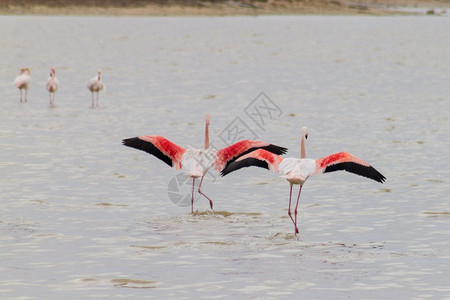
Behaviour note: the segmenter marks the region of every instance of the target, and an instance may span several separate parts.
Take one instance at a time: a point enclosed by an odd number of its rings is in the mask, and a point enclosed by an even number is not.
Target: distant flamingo
[[[51,69],[50,76],[47,81],[46,84],[46,89],[48,90],[49,94],[49,102],[50,106],[53,106],[54,105],[54,101],[55,93],[57,90],[59,86],[59,82],[56,77],[55,74],[55,68],[52,67]]]
[[[94,107],[94,93],[97,93],[96,101],[96,105],[98,108],[99,98],[99,92],[104,89],[104,85],[101,79],[102,70],[98,70],[98,72],[97,76],[94,77],[88,81],[87,88],[91,91],[92,95],[92,107]]]
[[[304,126],[301,130],[301,158],[283,158],[277,155],[261,149],[256,150],[240,157],[226,167],[221,173],[224,176],[234,171],[244,167],[255,166],[262,167],[283,175],[290,184],[290,193],[288,213],[295,227],[295,234],[299,233],[297,225],[297,212],[302,186],[309,177],[324,173],[342,170],[372,179],[381,183],[385,182],[385,177],[368,163],[348,153],[344,152],[337,153],[314,160],[306,157],[305,142],[308,136],[308,129]],[[292,188],[294,184],[300,185],[298,196],[294,212],[295,216],[295,221],[292,216],[291,211]]]
[[[191,212],[193,212],[194,192],[195,179],[201,177],[198,192],[209,200],[211,209],[213,209],[213,203],[211,199],[201,191],[201,187],[205,174],[213,165],[217,171],[221,171],[230,163],[240,156],[257,149],[263,149],[269,153],[284,154],[287,150],[286,148],[258,141],[242,140],[232,145],[218,151],[214,149],[209,148],[209,134],[210,116],[206,114],[205,139],[204,149],[196,149],[192,148],[186,149],[175,144],[161,136],[152,136],[148,135],[125,139],[123,141],[123,145],[144,151],[155,156],[177,170],[184,169],[186,174],[193,179],[192,183]]]
[[[24,102],[27,102],[27,92],[30,85],[31,79],[30,75],[31,73],[30,69],[28,68],[22,68],[20,72],[20,75],[16,77],[14,83],[16,87],[20,90],[20,102],[22,102],[22,89],[26,90],[25,91],[25,97]]]

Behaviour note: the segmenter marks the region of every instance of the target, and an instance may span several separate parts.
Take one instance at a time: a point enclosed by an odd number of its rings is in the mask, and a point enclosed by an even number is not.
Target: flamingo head
[[[205,118],[206,124],[209,125],[210,125],[210,121],[211,117],[210,114],[207,114]]]
[[[20,74],[22,74],[27,73],[28,75],[31,74],[31,70],[28,68],[22,68],[20,72]]]
[[[100,68],[98,71],[98,78],[100,81],[101,77],[102,71]]]
[[[306,127],[302,127],[301,129],[301,133],[302,137],[304,137],[306,140],[308,137],[308,128]]]
[[[56,72],[54,67],[51,68],[50,76],[54,76]]]

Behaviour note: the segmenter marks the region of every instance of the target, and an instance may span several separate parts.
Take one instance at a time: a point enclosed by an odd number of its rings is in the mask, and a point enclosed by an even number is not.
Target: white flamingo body
[[[196,178],[201,178],[198,190],[199,193],[209,200],[211,209],[213,209],[213,203],[211,199],[201,191],[201,186],[206,172],[212,167],[218,171],[222,171],[230,163],[240,156],[260,148],[268,150],[268,153],[284,154],[287,149],[282,147],[258,141],[243,140],[218,151],[214,149],[209,148],[209,130],[210,118],[208,114],[206,117],[205,136],[205,145],[204,149],[198,149],[190,148],[186,149],[175,144],[163,137],[154,135],[140,136],[123,140],[123,145],[144,151],[155,156],[170,166],[178,170],[182,170],[185,174],[193,179],[192,187],[191,208],[191,212],[193,212],[194,188]]]
[[[302,159],[290,158],[286,158],[282,160],[279,166],[279,173],[283,174],[283,177],[287,179],[291,184],[298,184],[302,185],[313,173],[315,169],[315,161],[312,159]]]
[[[213,165],[217,152],[215,149],[198,149],[190,148],[185,151],[182,157],[182,168],[189,177],[196,178],[202,177]]]
[[[102,71],[100,70],[98,70],[98,75],[92,78],[88,81],[87,88],[91,91],[92,95],[92,107],[94,107],[94,93],[97,93],[96,101],[96,105],[98,108],[99,98],[99,92],[104,89],[104,85],[101,78]]]
[[[308,136],[307,127],[302,127],[301,150],[301,158],[284,158],[275,154],[268,152],[263,149],[259,149],[240,157],[230,164],[220,173],[224,176],[243,167],[256,166],[266,168],[279,174],[287,180],[290,184],[290,193],[288,213],[295,227],[295,234],[298,234],[297,221],[297,209],[302,187],[309,177],[333,171],[344,170],[362,176],[369,178],[381,183],[385,182],[385,177],[368,163],[346,152],[341,152],[333,154],[317,159],[306,158],[305,141]],[[292,189],[293,185],[300,185],[297,201],[294,212],[295,214],[295,220],[291,214],[291,207]]]
[[[55,68],[51,68],[50,76],[47,80],[46,85],[46,89],[48,90],[49,94],[49,102],[52,107],[54,103],[55,92],[58,90],[59,86],[59,82],[56,76]]]
[[[31,82],[31,72],[29,68],[22,68],[20,72],[20,75],[16,77],[14,83],[16,87],[20,90],[20,102],[22,102],[22,91],[24,88],[25,92],[25,95],[24,102],[27,102],[27,92]]]

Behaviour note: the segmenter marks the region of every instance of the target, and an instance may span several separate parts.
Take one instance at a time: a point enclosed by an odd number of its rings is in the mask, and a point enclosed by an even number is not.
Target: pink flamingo
[[[25,91],[25,97],[24,102],[27,102],[27,92],[30,85],[31,80],[30,73],[31,75],[31,70],[28,68],[22,68],[20,72],[20,75],[16,77],[14,83],[16,87],[20,90],[20,102],[22,102],[22,89],[26,90]]]
[[[98,75],[92,78],[88,81],[87,88],[91,91],[92,95],[92,107],[94,107],[94,93],[97,93],[96,101],[96,105],[98,108],[99,96],[99,92],[104,89],[104,85],[101,79],[102,70],[98,70]]]
[[[55,93],[58,89],[59,85],[59,81],[57,79],[55,75],[55,69],[53,66],[51,69],[50,76],[47,80],[46,85],[46,89],[48,90],[49,94],[49,102],[50,106],[53,106],[54,105],[54,101]]]
[[[294,224],[296,236],[299,233],[297,225],[297,210],[299,202],[301,190],[303,185],[309,177],[325,173],[342,170],[372,179],[383,184],[386,178],[368,163],[346,152],[340,152],[314,160],[306,157],[305,142],[308,136],[308,129],[304,126],[301,130],[301,158],[283,158],[277,155],[261,149],[256,150],[240,157],[226,167],[221,173],[224,176],[234,171],[244,167],[255,166],[262,167],[283,175],[290,184],[290,193],[288,214]],[[292,217],[291,210],[292,189],[294,184],[300,185],[296,204],[294,212],[295,219]]]
[[[204,149],[198,149],[190,148],[186,149],[175,144],[161,136],[148,135],[125,139],[123,141],[123,145],[144,151],[155,156],[177,170],[184,169],[186,174],[193,179],[192,184],[191,213],[193,213],[194,191],[195,179],[201,177],[198,192],[209,200],[211,209],[213,209],[213,201],[201,191],[201,186],[206,172],[213,166],[218,171],[222,170],[233,161],[240,156],[257,149],[264,149],[269,153],[284,154],[288,149],[260,141],[242,140],[232,145],[218,151],[209,147],[209,134],[210,116],[206,114],[205,139]]]

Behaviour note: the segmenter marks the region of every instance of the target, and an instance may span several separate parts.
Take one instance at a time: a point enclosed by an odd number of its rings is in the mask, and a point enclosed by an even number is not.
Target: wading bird
[[[102,70],[98,70],[98,72],[97,76],[94,77],[88,81],[87,88],[91,91],[92,95],[92,107],[94,107],[94,93],[97,93],[96,101],[96,105],[98,108],[99,100],[99,92],[104,89],[104,85],[101,79]]]
[[[52,67],[51,69],[50,76],[47,80],[46,85],[46,89],[48,90],[49,94],[49,102],[50,106],[53,106],[54,105],[54,101],[55,93],[57,90],[59,86],[59,82],[56,77],[55,73],[55,68]]]
[[[306,157],[305,142],[308,136],[308,129],[304,126],[301,130],[301,158],[284,158],[263,149],[259,149],[240,157],[226,167],[221,173],[224,176],[243,167],[256,166],[268,169],[280,174],[290,183],[290,190],[288,214],[294,224],[295,230],[295,234],[299,233],[297,225],[297,210],[299,202],[301,190],[303,185],[309,177],[325,173],[343,170],[372,179],[383,184],[386,178],[368,163],[346,152],[340,152],[314,160]],[[297,200],[294,211],[294,218],[292,217],[291,210],[292,189],[294,184],[300,185]]]
[[[144,151],[155,156],[170,166],[178,170],[183,169],[186,175],[192,178],[191,214],[193,212],[194,192],[195,179],[201,177],[198,192],[209,200],[211,209],[213,209],[213,201],[201,191],[201,186],[206,173],[213,165],[216,170],[220,172],[229,164],[244,154],[249,153],[257,149],[263,149],[267,152],[279,155],[286,153],[287,149],[282,147],[259,141],[243,140],[220,150],[213,149],[209,147],[209,134],[210,116],[207,114],[206,119],[204,149],[185,148],[178,146],[162,136],[148,135],[125,139],[123,141],[123,145]]]
[[[22,102],[22,89],[26,90],[25,91],[25,97],[24,102],[27,102],[27,92],[30,85],[31,79],[30,75],[31,73],[30,69],[28,68],[22,68],[20,72],[20,75],[16,77],[14,83],[16,87],[20,90],[20,102]]]

